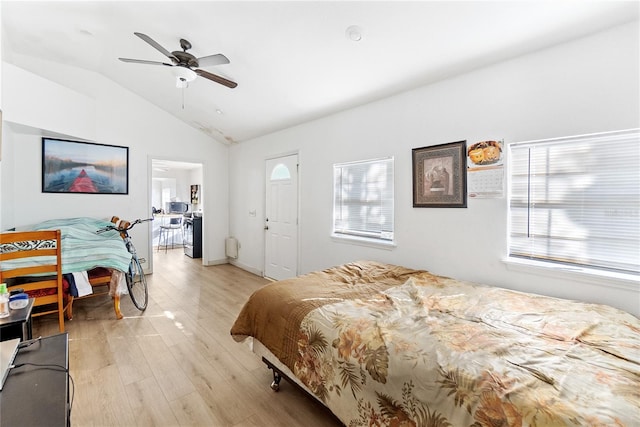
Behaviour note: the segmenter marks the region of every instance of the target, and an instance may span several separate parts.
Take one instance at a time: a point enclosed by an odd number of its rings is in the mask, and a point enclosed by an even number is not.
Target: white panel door
[[[297,275],[298,233],[298,172],[297,168],[298,160],[297,154],[284,157],[266,160],[266,174],[265,178],[266,186],[265,233],[265,277],[278,280],[294,277]]]

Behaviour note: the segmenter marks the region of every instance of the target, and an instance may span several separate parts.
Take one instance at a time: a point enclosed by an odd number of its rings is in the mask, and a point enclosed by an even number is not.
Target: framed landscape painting
[[[452,207],[467,208],[466,161],[466,140],[451,143],[412,149],[413,178],[413,207]]]
[[[42,193],[75,193],[98,194],[128,194],[128,147],[117,146],[49,138],[42,138]]]

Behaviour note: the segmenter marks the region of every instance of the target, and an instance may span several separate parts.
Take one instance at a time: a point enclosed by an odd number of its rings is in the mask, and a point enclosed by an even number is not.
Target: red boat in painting
[[[89,177],[84,169],[82,169],[78,176],[75,179],[67,191],[71,192],[92,193],[97,193],[98,191],[93,182],[91,178]]]

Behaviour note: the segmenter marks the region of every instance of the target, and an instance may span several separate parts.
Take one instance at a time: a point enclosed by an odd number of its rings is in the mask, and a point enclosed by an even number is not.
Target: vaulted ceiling
[[[47,77],[47,61],[59,62],[100,73],[180,119],[223,143],[240,142],[481,67],[638,19],[639,5],[638,1],[448,1],[285,1],[172,1],[91,2],[87,1],[2,1],[3,60]],[[177,88],[173,67],[121,62],[119,57],[165,62],[172,61],[133,32],[146,34],[169,52],[180,50],[180,38],[186,39],[193,45],[189,52],[198,57],[223,53],[231,63],[199,68],[236,82],[238,86],[232,89],[198,76],[185,90]]]

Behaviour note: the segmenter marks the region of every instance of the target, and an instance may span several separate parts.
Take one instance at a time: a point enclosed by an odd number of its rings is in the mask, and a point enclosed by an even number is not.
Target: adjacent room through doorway
[[[153,158],[152,163],[152,182],[150,198],[152,210],[155,220],[153,221],[151,241],[151,255],[149,259],[153,260],[153,254],[159,251],[179,251],[192,258],[202,258],[202,219],[204,214],[203,203],[203,163],[159,159]],[[151,269],[153,264],[151,260]]]

